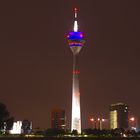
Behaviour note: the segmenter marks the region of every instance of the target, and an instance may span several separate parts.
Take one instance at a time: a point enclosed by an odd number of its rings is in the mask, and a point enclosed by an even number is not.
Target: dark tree
[[[74,135],[78,135],[78,131],[77,130],[73,130],[72,133]]]
[[[11,130],[13,126],[14,118],[15,117],[9,117],[6,122],[7,126],[6,127],[7,130]]]
[[[7,109],[6,105],[2,103],[0,103],[0,130],[4,129],[5,127],[7,131],[8,130],[11,129],[11,128],[13,124],[14,118],[9,116],[11,115],[10,114],[8,110]]]

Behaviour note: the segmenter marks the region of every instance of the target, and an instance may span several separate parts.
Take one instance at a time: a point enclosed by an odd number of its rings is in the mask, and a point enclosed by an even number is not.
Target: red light
[[[90,121],[93,122],[94,120],[94,118],[90,118]]]
[[[77,11],[77,8],[74,8],[75,11]]]
[[[135,121],[135,119],[136,118],[132,117],[131,116],[130,121]]]
[[[80,70],[75,70],[74,69],[73,74],[80,74]]]
[[[83,34],[80,34],[80,37],[83,37]]]

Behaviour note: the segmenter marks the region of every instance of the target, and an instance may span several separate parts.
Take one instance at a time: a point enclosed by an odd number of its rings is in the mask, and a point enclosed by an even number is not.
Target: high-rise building
[[[66,124],[65,123],[66,119],[65,114],[65,110],[61,109],[54,109],[53,111],[52,109],[51,116],[51,128],[56,129],[65,129]]]
[[[18,122],[14,122],[13,125],[12,129],[8,132],[11,134],[21,134],[22,132],[22,121],[16,121]]]
[[[77,130],[78,133],[81,133],[81,118],[80,103],[80,99],[79,82],[79,78],[80,70],[78,68],[78,55],[81,49],[83,48],[85,40],[84,41],[84,36],[82,32],[78,31],[77,13],[77,10],[75,7],[75,11],[74,16],[75,14],[74,26],[73,31],[69,32],[67,36],[69,46],[72,51],[73,55],[73,72],[72,89],[72,112],[71,127],[71,131],[76,130]]]
[[[13,123],[13,127],[12,128],[9,132],[11,134],[30,134],[32,131],[32,122],[29,121],[29,120],[26,120],[22,121],[17,121]]]
[[[32,131],[32,122],[28,120],[23,120],[22,123],[22,127],[21,127],[23,135],[24,134],[30,134]]]
[[[116,103],[118,104],[114,104],[110,105],[110,129],[121,128],[127,129],[128,127],[128,121],[129,109],[128,105],[127,105],[123,103]]]

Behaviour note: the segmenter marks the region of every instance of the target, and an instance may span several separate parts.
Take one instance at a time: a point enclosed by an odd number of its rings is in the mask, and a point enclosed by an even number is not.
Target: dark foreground
[[[72,137],[64,138],[60,137],[62,138],[58,137],[57,138],[55,137],[41,137],[43,138],[35,137],[33,138],[29,137],[31,138],[19,137],[0,137],[0,140],[140,140],[140,137],[137,137],[133,138],[135,137],[131,138],[115,138],[117,137],[111,138],[99,138],[91,137],[93,138],[89,137],[88,138],[86,137],[87,138],[83,137]]]

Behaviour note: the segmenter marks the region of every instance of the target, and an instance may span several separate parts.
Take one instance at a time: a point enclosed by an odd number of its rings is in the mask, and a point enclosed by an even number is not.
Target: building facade
[[[66,123],[65,110],[61,109],[54,109],[53,111],[52,109],[51,116],[51,128],[53,129],[57,129],[62,130],[60,129],[65,129]]]
[[[118,104],[114,104],[110,105],[110,129],[122,128],[127,129],[128,129],[129,125],[128,120],[129,113],[129,109],[128,105],[127,105],[123,103],[116,103]]]

